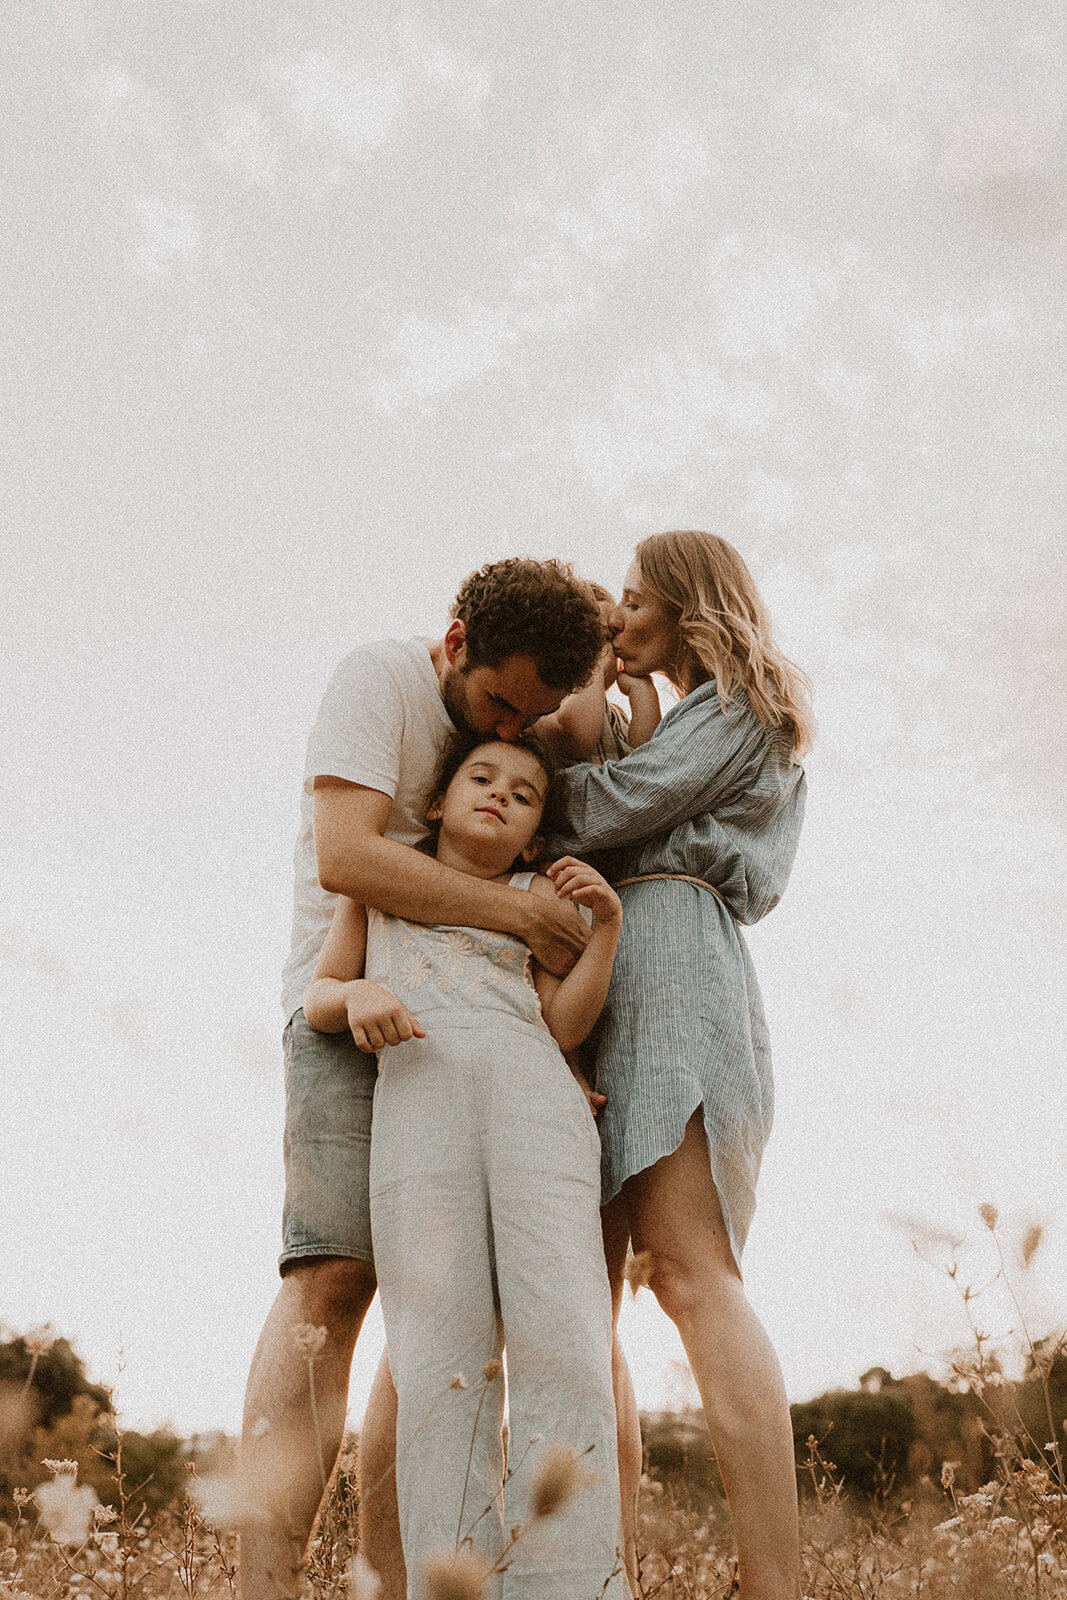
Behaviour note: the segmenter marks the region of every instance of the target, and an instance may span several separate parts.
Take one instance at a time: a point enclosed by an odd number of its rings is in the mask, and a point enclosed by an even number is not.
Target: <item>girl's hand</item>
[[[386,1047],[426,1036],[420,1025],[398,998],[372,981],[360,979],[347,984],[346,1010],[353,1039],[359,1049],[365,1053],[375,1053]]]
[[[620,668],[617,673],[615,682],[619,690],[630,699],[636,691],[642,690],[646,686],[654,690],[654,684],[649,676],[640,676],[627,673]]]
[[[550,865],[545,874],[553,884],[558,898],[569,898],[589,907],[593,911],[597,924],[621,922],[622,906],[618,896],[602,875],[589,865],[572,856],[565,856]]]
[[[607,1101],[606,1095],[593,1089],[584,1075],[578,1068],[572,1066],[571,1070],[588,1103],[593,1116],[596,1117]]]

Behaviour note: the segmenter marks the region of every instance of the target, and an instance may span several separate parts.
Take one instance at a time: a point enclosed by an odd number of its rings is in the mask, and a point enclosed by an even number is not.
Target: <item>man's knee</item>
[[[297,1261],[290,1266],[283,1280],[284,1290],[299,1306],[301,1319],[315,1325],[334,1328],[362,1320],[376,1292],[376,1278],[372,1263],[353,1258],[329,1257]]]

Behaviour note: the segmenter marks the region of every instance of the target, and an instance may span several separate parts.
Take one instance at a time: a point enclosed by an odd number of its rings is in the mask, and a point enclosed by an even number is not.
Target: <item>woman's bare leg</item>
[[[626,1573],[632,1596],[640,1596],[639,1564],[637,1544],[638,1499],[643,1460],[639,1413],[629,1370],[615,1325],[621,1308],[625,1264],[629,1240],[629,1224],[622,1196],[616,1196],[602,1211],[605,1255],[611,1289],[613,1318],[612,1373],[616,1411],[621,1508],[621,1530]]]
[[[690,1119],[680,1148],[627,1181],[624,1191],[635,1250],[650,1252],[650,1286],[679,1331],[702,1400],[734,1524],[742,1600],[800,1600],[799,1547],[795,1459],[790,1417],[780,1367],[765,1330],[748,1304],[730,1246],[709,1161],[701,1109]]]
[[[359,1524],[361,1553],[382,1579],[381,1600],[405,1600],[407,1589],[397,1501],[396,1456],[397,1396],[385,1350],[376,1372],[360,1434],[359,1465]]]

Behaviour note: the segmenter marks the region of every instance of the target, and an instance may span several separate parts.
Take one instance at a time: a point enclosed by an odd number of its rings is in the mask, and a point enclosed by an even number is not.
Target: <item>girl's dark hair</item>
[[[504,744],[529,751],[540,764],[549,782],[540,828],[541,832],[546,834],[551,831],[554,812],[554,779],[556,764],[543,741],[530,730],[524,730],[514,740],[505,741],[492,734],[479,734],[463,728],[450,735],[442,754],[429,796],[428,803],[443,795],[468,756],[476,749],[487,745]],[[428,855],[435,855],[440,831],[440,819],[428,823],[429,833],[416,847]]]

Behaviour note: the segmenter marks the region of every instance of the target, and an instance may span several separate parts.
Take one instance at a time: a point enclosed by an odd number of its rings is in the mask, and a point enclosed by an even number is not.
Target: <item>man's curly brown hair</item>
[[[520,556],[487,565],[464,581],[449,614],[466,625],[467,667],[496,667],[512,655],[521,654],[532,659],[542,683],[548,688],[569,693],[588,682],[604,645],[604,633],[595,598],[586,582],[577,578],[569,565],[554,559],[540,561]]]

